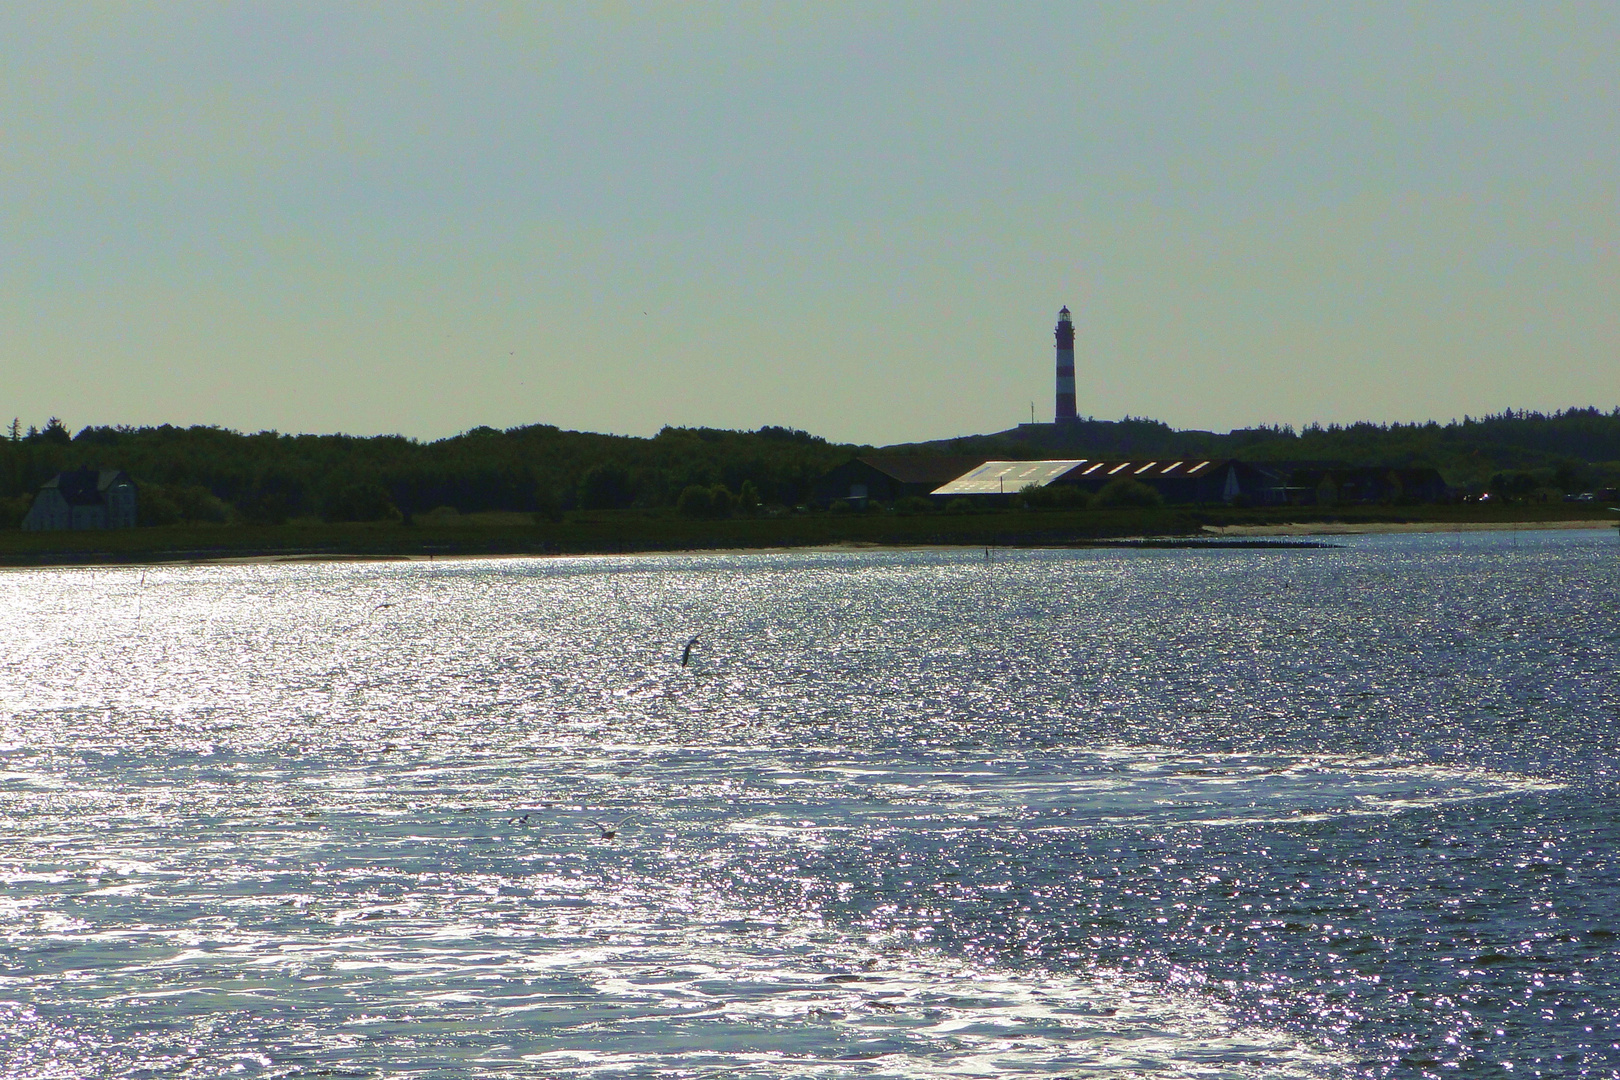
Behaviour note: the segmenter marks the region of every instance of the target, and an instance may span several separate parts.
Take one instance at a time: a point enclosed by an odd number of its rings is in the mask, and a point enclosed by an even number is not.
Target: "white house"
[[[85,468],[60,473],[41,487],[21,525],[24,530],[73,530],[135,527],[137,518],[137,490],[130,477],[122,470]]]

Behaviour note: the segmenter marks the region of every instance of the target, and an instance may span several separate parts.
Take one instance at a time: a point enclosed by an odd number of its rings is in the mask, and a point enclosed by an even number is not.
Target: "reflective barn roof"
[[[989,461],[934,490],[931,494],[941,496],[1010,494],[1030,485],[1043,487],[1065,478],[1091,486],[1117,478],[1145,480],[1201,477],[1210,475],[1231,462],[1223,459],[1194,458],[1127,459],[1095,460]]]
[[[934,490],[931,494],[943,496],[1014,493],[1028,486],[1044,487],[1085,463],[1084,459],[1074,460],[1009,461],[989,461]]]
[[[1137,478],[1190,477],[1202,476],[1212,471],[1211,466],[1219,466],[1227,462],[1200,458],[1180,459],[1163,458],[1155,460],[1124,460],[1088,461],[1083,463],[1086,467],[1076,474],[1076,478],[1111,478],[1122,476]]]

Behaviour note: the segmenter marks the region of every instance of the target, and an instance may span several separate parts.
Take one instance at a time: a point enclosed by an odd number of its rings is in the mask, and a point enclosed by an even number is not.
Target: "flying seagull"
[[[607,840],[615,839],[618,831],[626,824],[632,820],[629,816],[611,824],[605,824],[594,819],[586,819],[599,830],[602,839]]]
[[[699,636],[693,636],[686,644],[683,653],[681,663],[682,668],[687,667],[693,647],[699,642]]]

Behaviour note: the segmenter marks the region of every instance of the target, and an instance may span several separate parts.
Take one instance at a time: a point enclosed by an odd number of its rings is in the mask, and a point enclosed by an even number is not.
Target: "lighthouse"
[[[1055,330],[1056,346],[1056,376],[1055,423],[1060,424],[1076,422],[1076,409],[1074,355],[1074,328],[1069,310],[1065,305],[1060,312]]]

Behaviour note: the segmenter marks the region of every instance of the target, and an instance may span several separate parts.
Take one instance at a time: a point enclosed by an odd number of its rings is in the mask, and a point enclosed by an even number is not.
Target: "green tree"
[[[1489,489],[1493,496],[1512,502],[1524,501],[1531,497],[1539,486],[1537,477],[1530,472],[1521,471],[1509,473],[1503,472],[1494,474],[1489,481]]]
[[[1025,506],[1038,509],[1072,509],[1085,508],[1091,501],[1088,493],[1079,487],[1071,485],[1049,485],[1043,487],[1031,484],[1020,490],[1018,496]]]
[[[155,484],[139,484],[137,496],[137,523],[141,526],[163,526],[176,524],[182,519],[179,507],[168,495],[164,488]]]
[[[33,496],[25,494],[11,498],[0,498],[0,528],[15,528],[20,526],[31,506]]]
[[[400,513],[394,505],[386,488],[374,482],[362,482],[343,485],[337,488],[322,502],[321,517],[328,522],[369,522],[400,518]]]
[[[683,489],[678,497],[676,505],[677,512],[685,517],[702,518],[710,517],[712,512],[712,502],[709,488],[698,485],[689,485]]]
[[[677,511],[684,516],[698,518],[723,518],[731,516],[736,507],[736,497],[723,485],[717,484],[710,487],[699,485],[689,485],[682,490],[677,500]]]
[[[538,523],[551,523],[560,522],[563,518],[562,502],[555,489],[548,483],[536,484],[534,520]]]
[[[184,485],[167,489],[167,495],[177,508],[181,519],[186,521],[222,523],[230,519],[229,508],[203,485]]]
[[[632,484],[627,470],[615,464],[607,463],[592,466],[582,476],[579,484],[578,501],[581,507],[588,510],[627,507],[633,500]]]
[[[1581,462],[1567,460],[1559,463],[1554,472],[1551,484],[1563,493],[1569,493],[1585,490],[1587,486],[1585,474],[1588,472]]]
[[[290,516],[290,509],[286,496],[279,492],[261,490],[242,503],[239,508],[243,520],[248,524],[263,526],[278,526],[286,523]]]
[[[1163,502],[1162,496],[1154,489],[1133,479],[1125,477],[1119,477],[1105,485],[1098,493],[1093,505],[1102,508],[1149,508],[1161,506]]]
[[[722,484],[717,484],[710,488],[710,515],[716,518],[725,518],[733,515],[737,507],[738,501],[737,496]]]

